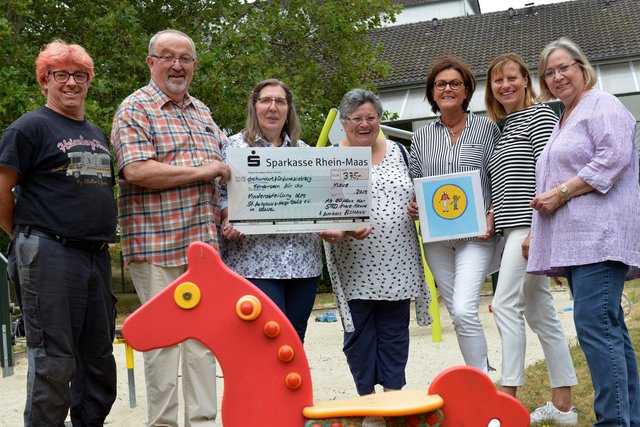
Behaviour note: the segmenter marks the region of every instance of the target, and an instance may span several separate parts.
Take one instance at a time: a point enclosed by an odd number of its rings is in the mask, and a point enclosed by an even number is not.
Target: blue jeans
[[[319,276],[307,278],[277,279],[269,279],[247,278],[252,283],[270,297],[272,301],[276,304],[287,317],[294,327],[301,341],[304,342],[308,319],[313,308],[319,280]]]
[[[587,265],[567,267],[567,276],[574,298],[574,321],[579,342],[584,353],[589,367],[595,392],[594,407],[596,418],[595,426],[640,426],[640,393],[637,363],[635,354],[624,319],[624,314],[621,308],[621,298],[625,277],[628,267],[620,262],[606,261]]]

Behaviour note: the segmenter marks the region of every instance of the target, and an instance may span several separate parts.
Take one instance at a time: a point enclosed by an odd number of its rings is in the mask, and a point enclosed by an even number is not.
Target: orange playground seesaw
[[[514,398],[498,391],[487,376],[478,370],[470,367],[456,367],[445,370],[435,378],[428,390],[406,390],[370,395],[347,400],[314,403],[309,365],[303,346],[289,320],[268,297],[248,281],[226,267],[215,250],[207,244],[195,242],[188,249],[189,270],[132,314],[123,324],[123,336],[135,350],[144,351],[175,345],[187,339],[196,339],[211,349],[218,361],[224,374],[224,392],[221,411],[224,427],[360,427],[365,416],[383,416],[387,426],[438,427],[528,427],[530,419],[527,410]]]

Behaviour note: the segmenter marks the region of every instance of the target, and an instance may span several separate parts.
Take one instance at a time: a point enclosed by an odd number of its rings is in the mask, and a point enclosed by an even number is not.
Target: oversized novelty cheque
[[[252,148],[230,147],[227,151],[227,162],[231,170],[231,180],[227,183],[228,199],[228,219],[233,227],[246,234],[294,233],[313,232],[325,230],[356,230],[370,225],[370,187],[369,178],[371,163],[371,151],[369,147],[330,148],[324,149],[302,148],[291,149],[256,147]]]
[[[465,172],[414,179],[414,184],[419,211],[420,226],[423,242],[428,242],[473,237],[485,234],[487,229],[482,189],[478,170],[470,172]]]

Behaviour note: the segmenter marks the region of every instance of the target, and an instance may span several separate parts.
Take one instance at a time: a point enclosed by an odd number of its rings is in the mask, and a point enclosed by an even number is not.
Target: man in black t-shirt
[[[92,59],[83,48],[56,40],[46,46],[36,59],[36,74],[46,101],[45,105],[19,118],[4,131],[0,140],[0,227],[13,238],[9,256],[9,269],[12,281],[19,284],[28,351],[27,400],[24,413],[24,426],[62,426],[69,411],[73,425],[92,426],[102,425],[116,397],[116,369],[112,346],[115,324],[114,299],[111,290],[111,273],[108,243],[115,241],[115,212],[113,167],[108,141],[100,128],[87,121],[84,116],[84,102],[89,85],[94,75]]]

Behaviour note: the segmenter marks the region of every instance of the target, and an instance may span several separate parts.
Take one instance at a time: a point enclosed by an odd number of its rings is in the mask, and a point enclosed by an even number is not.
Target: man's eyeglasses
[[[259,105],[266,107],[270,107],[273,102],[277,108],[283,108],[287,106],[288,104],[286,98],[279,97],[275,98],[269,97],[260,97],[257,101]]]
[[[353,117],[347,117],[347,120],[354,123],[354,124],[358,125],[364,122],[371,125],[377,121],[379,117],[377,116],[369,116],[365,117],[355,116]]]
[[[87,82],[89,78],[89,73],[85,72],[79,72],[71,73],[64,71],[49,71],[47,75],[53,75],[54,81],[61,83],[66,83],[70,77],[73,77],[75,82],[79,84],[82,84]]]
[[[178,57],[171,55],[157,56],[159,55],[149,55],[153,58],[159,59],[161,61],[168,64],[172,64],[177,60],[179,61],[181,65],[186,65],[191,64],[196,61],[194,57],[184,55],[179,57]]]
[[[561,65],[556,69],[548,69],[544,72],[543,76],[545,79],[549,79],[554,78],[557,72],[564,76],[569,70],[571,66],[578,64],[576,63],[578,62],[574,62],[571,64],[565,65]]]
[[[444,91],[448,85],[452,91],[457,91],[460,87],[464,86],[464,83],[458,80],[454,80],[450,81],[439,80],[434,83],[434,87],[440,91]]]

